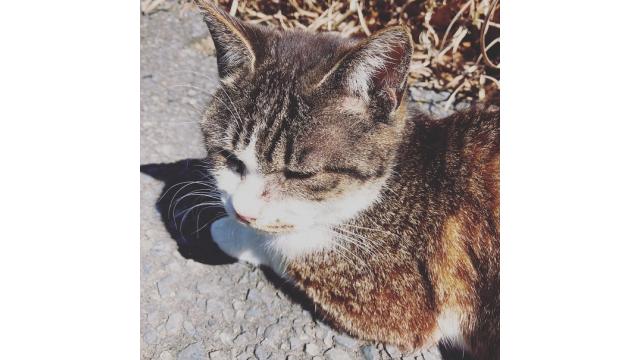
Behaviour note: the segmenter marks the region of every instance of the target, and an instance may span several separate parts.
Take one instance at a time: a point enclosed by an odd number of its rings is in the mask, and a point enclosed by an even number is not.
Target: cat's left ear
[[[394,26],[380,31],[367,38],[346,54],[322,81],[338,86],[370,103],[373,97],[382,98],[391,105],[393,110],[399,106],[406,87],[409,67],[413,50],[411,35],[405,26]]]
[[[204,16],[204,20],[209,28],[215,47],[217,59],[219,77],[221,81],[230,80],[244,73],[253,72],[255,68],[256,56],[256,52],[252,43],[258,41],[259,34],[259,30],[234,18],[228,14],[222,9],[215,5],[209,0],[195,0]]]

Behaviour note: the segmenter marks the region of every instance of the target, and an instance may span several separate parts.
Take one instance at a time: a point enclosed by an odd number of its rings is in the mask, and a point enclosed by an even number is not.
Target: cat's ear
[[[245,24],[231,16],[227,12],[215,5],[209,0],[195,0],[204,16],[204,20],[211,34],[215,47],[218,67],[218,71],[221,81],[229,80],[243,73],[254,71],[256,59],[256,54],[252,44],[258,35],[258,31],[255,27]]]
[[[347,53],[321,82],[329,82],[338,85],[368,102],[372,96],[384,96],[387,100],[392,102],[393,108],[399,106],[407,84],[407,77],[413,49],[411,36],[407,28],[403,26],[394,26],[380,31],[359,43],[356,47]]]

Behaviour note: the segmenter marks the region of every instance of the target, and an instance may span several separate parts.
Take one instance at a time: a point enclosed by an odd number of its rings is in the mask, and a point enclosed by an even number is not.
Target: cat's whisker
[[[204,78],[212,82],[212,83],[216,83],[220,81],[215,80],[207,75],[207,74],[190,70],[176,70],[178,71],[173,71],[167,72],[167,74],[174,75],[182,73],[183,74],[192,74],[202,78]],[[178,65],[180,64],[175,64]]]
[[[198,125],[199,123],[194,121],[190,121],[176,122],[171,121],[166,123],[173,125]]]
[[[188,215],[193,209],[203,206],[202,210],[203,209],[205,209],[209,207],[214,206],[204,203],[200,204],[198,204],[189,209],[187,213],[184,214],[184,216],[182,216],[179,227],[178,226],[180,234],[184,236],[184,234],[182,230],[184,222],[186,219]],[[197,221],[198,219],[196,217],[196,227],[197,225]],[[180,216],[180,215],[181,214],[177,215]]]
[[[361,226],[347,223],[343,223],[343,224],[338,225],[339,227],[344,226],[346,226],[354,228],[363,230],[380,232],[388,234],[392,234],[393,233],[387,230],[374,228]]]
[[[196,182],[188,182],[188,183],[184,185],[179,189],[175,192],[169,204],[169,209],[173,205],[176,197],[177,196],[187,187],[196,185]],[[205,189],[199,188],[191,191],[207,190],[212,191],[210,192],[214,193],[213,188],[208,186],[209,185],[202,184],[198,184],[205,187],[203,188]]]
[[[357,269],[362,269],[366,270],[369,274],[373,275],[373,270],[368,262],[364,259],[360,257],[356,254],[347,249],[346,245],[343,250],[347,251],[353,258],[354,256],[355,260],[351,262],[353,267]],[[341,237],[342,241],[345,241],[343,236],[338,236],[339,240]],[[359,267],[356,261],[357,261],[360,265]],[[372,255],[367,255],[370,256],[374,256]]]
[[[228,216],[225,212],[224,214],[216,216],[208,221],[202,226],[197,228],[194,233],[198,233],[207,226],[218,220],[227,216]],[[198,225],[198,221],[197,219],[196,228]],[[202,210],[204,210],[203,208]]]
[[[204,113],[205,113],[206,109],[206,105],[197,106],[193,104],[190,102],[186,102],[186,103],[197,117],[201,118]],[[194,121],[196,120],[189,122],[194,124],[201,125],[201,120],[199,121]]]
[[[366,267],[370,269],[368,270],[372,270],[364,259],[360,258],[359,256],[350,250],[345,246],[342,245],[337,242],[334,242],[334,245],[338,246],[364,265]],[[343,235],[338,233],[334,233],[334,235],[341,240],[352,244],[357,247],[357,245],[350,240],[353,240]]]
[[[390,170],[391,175],[389,180],[384,184],[383,185],[381,189],[382,192],[388,192],[392,194],[397,197],[399,197],[399,194],[394,190],[392,188],[390,184],[394,182],[394,181],[390,178],[395,176],[400,179],[400,175],[393,169]]]
[[[168,188],[158,200],[159,201],[163,199],[174,187],[179,186],[184,184],[188,184],[185,186],[188,186],[190,184],[196,184],[207,185],[207,182],[201,181],[184,181],[175,184]],[[182,190],[177,190],[180,191]]]
[[[374,250],[378,251],[380,247],[383,247],[379,240],[375,239],[376,238],[371,239],[364,236],[343,228],[337,227],[334,228],[356,237],[366,245]]]
[[[233,119],[236,126],[232,128],[239,137],[241,133],[237,130],[241,127],[241,122],[242,122],[239,114],[236,107],[235,113],[228,107],[226,103],[215,94],[212,94],[213,98],[225,107],[231,114]],[[235,105],[232,104],[235,109]],[[222,89],[225,93],[227,92]]]
[[[209,173],[208,170],[204,172],[203,171],[199,171],[200,174],[205,178],[206,178],[214,183],[215,183],[215,179],[212,174]],[[211,188],[211,190],[217,193],[220,193],[220,191],[214,188]]]
[[[174,123],[179,124],[192,124],[200,126],[202,125],[202,118],[205,113],[207,109],[207,104],[201,104],[197,103],[195,104],[190,101],[182,102],[189,107],[187,109],[196,117],[201,120],[183,121],[185,122],[173,121],[169,121],[169,123],[174,124]],[[185,85],[179,84],[177,85],[172,85],[173,87],[177,87],[194,88],[201,92],[205,92],[205,90],[194,87],[190,85]],[[214,97],[214,94],[210,93],[205,94],[211,97]]]
[[[175,206],[176,206],[183,200],[189,197],[202,197],[211,199],[220,200],[220,196],[215,194],[211,194],[208,192],[200,192],[194,191],[182,196],[176,201]]]
[[[359,267],[352,258],[341,252],[340,250],[347,252],[349,252],[353,257],[353,253],[352,253],[338,242],[333,239],[332,240],[332,244],[334,247],[334,252],[337,254],[349,264],[353,267],[355,268],[359,268]],[[360,258],[355,257],[358,259]]]
[[[214,199],[211,201],[204,202],[200,202],[186,209],[181,210],[176,214],[174,211],[174,218],[183,217],[185,217],[189,212],[191,210],[196,207],[204,205],[210,205],[221,206],[222,204],[218,201]]]
[[[205,164],[207,165],[193,164],[192,166],[197,168],[202,169],[206,171],[206,173],[207,176],[211,175],[207,172],[211,169],[212,165],[209,163]],[[218,154],[222,152],[222,150],[219,150],[212,153],[213,154]],[[204,174],[205,174],[205,173],[201,173]]]
[[[190,84],[175,84],[173,85],[167,85],[166,87],[167,89],[182,88],[188,88],[199,91],[206,95],[211,96],[214,94],[210,91]]]
[[[200,168],[200,169],[198,172],[205,178],[207,178],[213,180],[215,180],[210,172],[212,166],[210,165],[207,166],[201,165],[200,166],[196,166]],[[222,152],[222,150],[212,153],[216,155]]]
[[[191,164],[191,166],[208,170],[211,166],[212,166],[211,161],[209,158],[205,158],[205,159],[200,160],[206,164],[198,164],[200,163]],[[223,151],[222,149],[219,150],[212,153],[217,154]]]
[[[189,84],[176,84],[165,87],[168,89],[175,88],[190,88],[201,92],[211,97],[219,103],[223,105],[233,116],[235,121],[238,126],[240,125],[240,120],[238,111],[232,103],[235,109],[235,113],[227,106],[225,102],[216,95],[217,89],[211,91]],[[202,108],[199,108],[192,104],[188,102],[186,103],[191,106],[196,115],[201,116],[206,110],[206,105],[202,105]],[[196,122],[194,123],[200,124],[200,122]],[[220,88],[221,89],[224,91],[224,89]]]
[[[175,210],[177,206],[177,203],[174,203],[174,202],[176,198],[182,191],[185,187],[191,186],[197,183],[202,185],[207,183],[203,182],[189,181],[179,189],[176,191],[171,200],[169,203],[169,206],[167,210],[168,211],[167,215],[171,212],[174,216],[175,214]],[[203,186],[209,187],[209,184]],[[201,189],[195,189],[197,190],[193,190],[193,191],[197,191]],[[173,211],[171,210],[173,205]]]
[[[356,249],[360,250],[364,255],[369,256],[374,256],[378,254],[378,252],[374,249],[372,249],[364,245],[359,241],[355,239],[343,234],[339,234],[339,237],[344,241],[356,247]]]
[[[184,195],[177,200],[174,205],[174,212],[175,214],[175,210],[180,202],[185,199],[189,197],[196,197],[194,196],[200,197],[204,197],[212,200],[219,201],[220,201],[220,197],[216,195],[209,195],[209,193],[200,192],[196,192],[194,191]]]
[[[239,121],[238,126],[239,128],[241,125],[241,121],[242,123],[241,117],[237,108],[235,105],[235,104],[227,92],[224,88],[225,87],[221,87],[218,89],[222,90],[229,100],[229,101],[234,108],[235,109],[238,121]],[[237,134],[240,135],[242,134]]]
[[[361,239],[353,238],[348,235],[335,231],[338,229],[332,229],[331,231],[335,234],[340,236],[341,239],[353,245],[367,253],[369,255],[375,255],[375,248],[372,248],[371,246]]]
[[[180,233],[182,234],[182,229],[184,222],[186,219],[188,214],[196,208],[203,206],[207,207],[211,206],[213,207],[218,205],[217,203],[213,202],[205,202],[207,203],[203,203],[197,204],[189,208],[185,214],[182,217],[179,228]]]
[[[369,256],[373,257],[375,256],[382,255],[383,248],[384,248],[382,244],[377,241],[373,241],[369,239],[359,236],[355,238],[343,233],[338,233],[341,239],[345,241],[349,242],[358,247]],[[345,229],[339,229],[343,231]]]

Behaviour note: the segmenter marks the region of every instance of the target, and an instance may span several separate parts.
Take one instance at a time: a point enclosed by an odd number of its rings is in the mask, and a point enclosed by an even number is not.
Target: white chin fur
[[[282,262],[314,252],[319,252],[331,248],[333,243],[329,232],[318,229],[309,229],[304,232],[295,232],[284,234],[270,234],[250,228],[229,217],[225,217],[214,222],[211,227],[211,231],[214,242],[227,254],[239,260],[251,263],[255,265],[266,265],[276,269],[282,266]]]

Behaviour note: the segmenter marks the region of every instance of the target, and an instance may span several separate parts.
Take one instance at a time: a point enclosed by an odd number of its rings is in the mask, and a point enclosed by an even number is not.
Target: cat
[[[220,85],[203,116],[201,126],[217,193],[228,216],[215,222],[211,228],[213,239],[224,252],[242,261],[269,267],[304,292],[314,303],[321,317],[338,329],[365,340],[394,344],[404,351],[428,348],[442,341],[453,342],[479,359],[499,359],[499,113],[472,110],[434,121],[414,107],[406,99],[407,79],[413,48],[410,32],[403,26],[385,28],[362,40],[334,34],[279,30],[241,22],[206,0],[197,0],[215,45]]]

